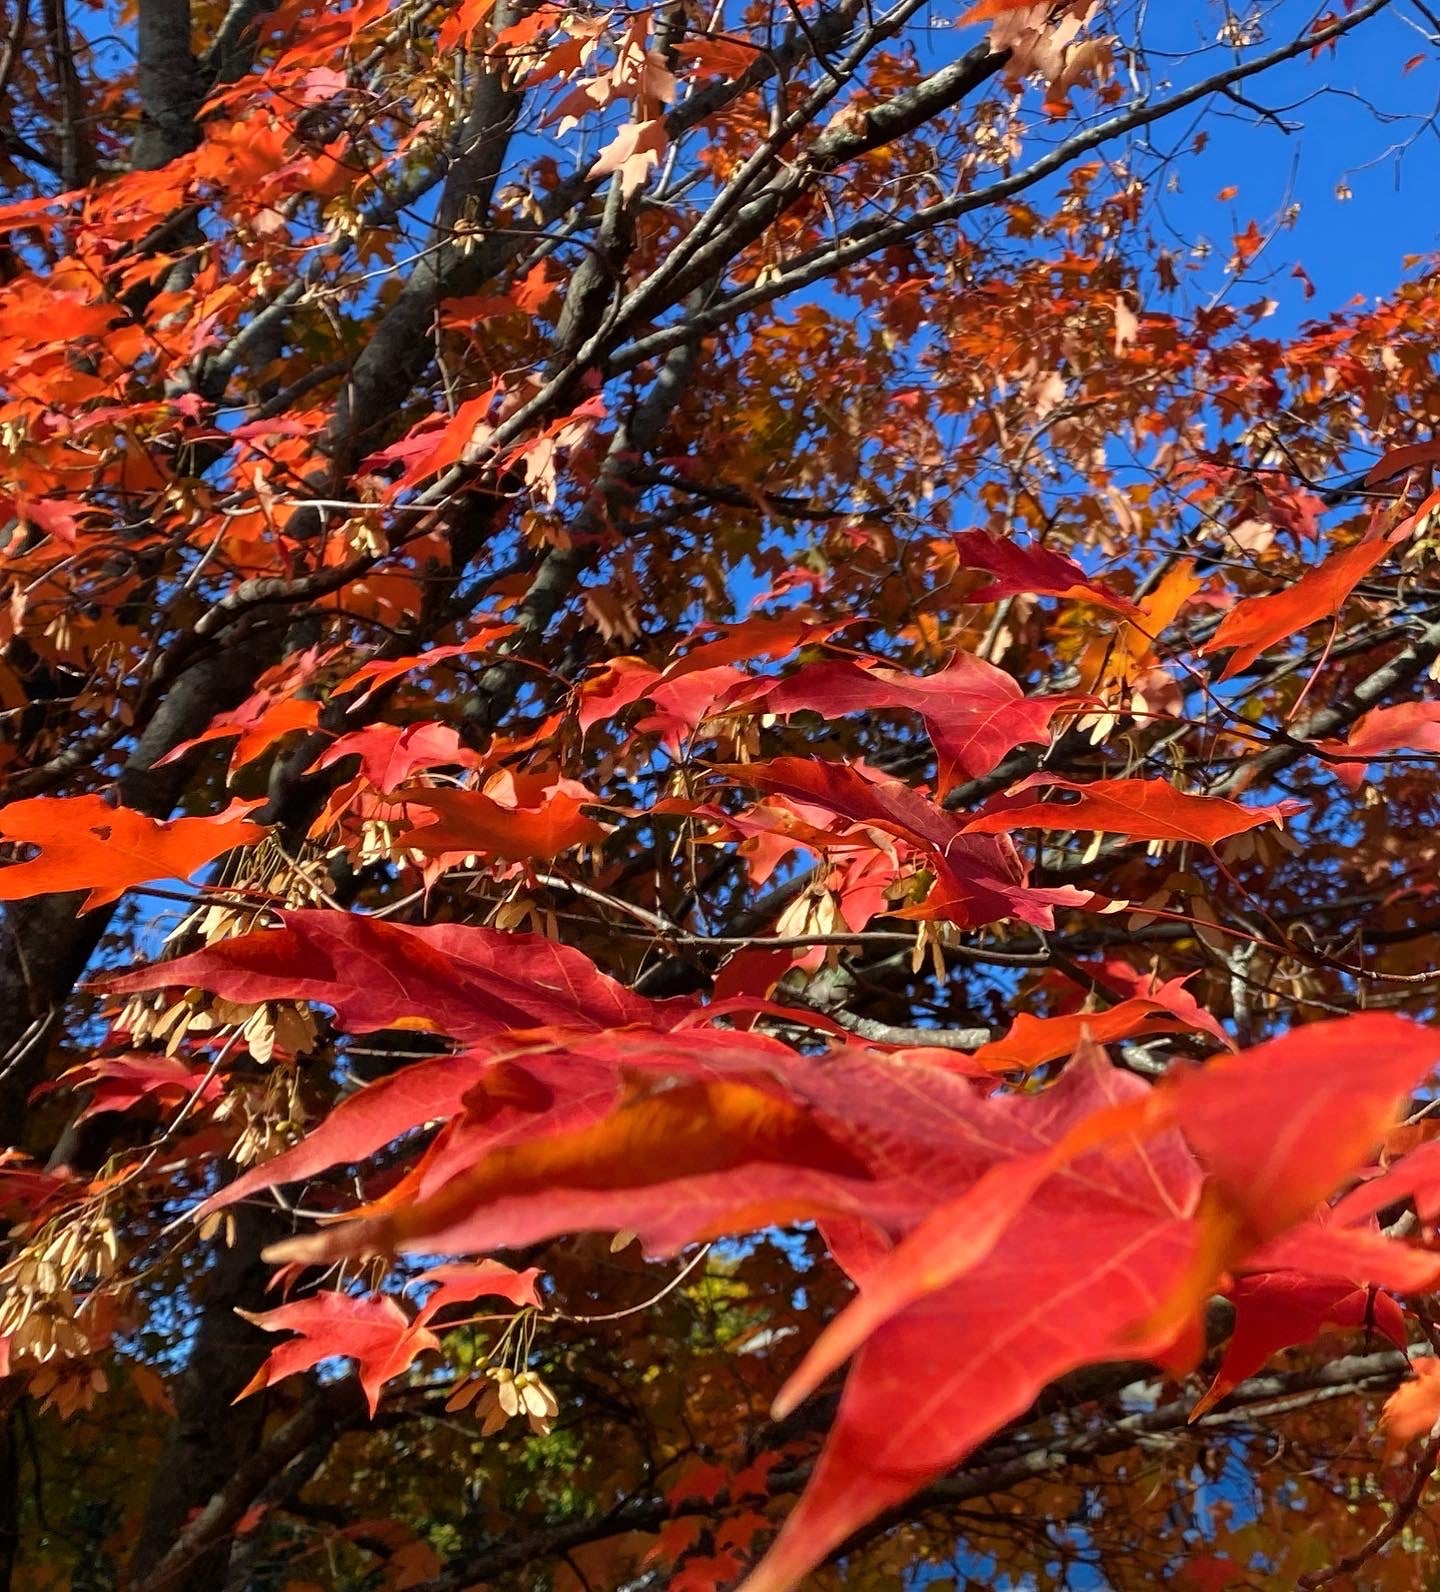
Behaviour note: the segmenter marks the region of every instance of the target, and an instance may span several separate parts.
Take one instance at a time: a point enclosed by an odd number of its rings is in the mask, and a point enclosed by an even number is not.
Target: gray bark
[[[200,137],[195,118],[205,91],[204,77],[192,49],[192,26],[189,0],[140,0],[138,19],[139,79],[143,118],[131,156],[136,169],[156,170],[196,147]]]

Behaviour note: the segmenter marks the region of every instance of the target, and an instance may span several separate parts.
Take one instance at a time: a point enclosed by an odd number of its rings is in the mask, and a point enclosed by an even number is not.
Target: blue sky
[[[1340,308],[1354,296],[1383,297],[1403,276],[1403,257],[1440,248],[1440,139],[1430,119],[1440,107],[1440,51],[1424,39],[1421,17],[1402,3],[1363,24],[1321,60],[1300,59],[1246,85],[1247,95],[1298,129],[1291,134],[1239,107],[1213,103],[1197,121],[1210,138],[1203,152],[1178,163],[1182,192],[1164,197],[1165,210],[1181,232],[1210,239],[1216,250],[1201,280],[1218,281],[1232,236],[1254,219],[1265,233],[1292,201],[1300,206],[1294,224],[1277,237],[1254,274],[1275,273],[1269,290],[1279,302],[1273,329],[1281,334],[1302,320]],[[1197,19],[1216,21],[1219,6],[1158,7],[1169,15],[1151,31],[1181,48],[1197,43]],[[1301,30],[1316,8],[1284,0],[1267,12],[1267,43]],[[1182,115],[1155,132],[1155,144],[1173,148],[1190,131],[1191,117]],[[1309,302],[1288,271],[1295,261],[1303,263],[1317,290]],[[1235,198],[1221,203],[1216,196],[1230,184],[1240,189]],[[1407,73],[1404,63],[1418,54],[1425,58]],[[1342,181],[1353,197],[1337,198]]]

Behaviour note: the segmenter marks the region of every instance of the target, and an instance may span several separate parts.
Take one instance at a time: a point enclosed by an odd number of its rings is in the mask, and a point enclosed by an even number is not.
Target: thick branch
[[[870,1524],[835,1552],[836,1559],[903,1520],[1009,1491],[1057,1471],[1165,1437],[1175,1440],[1249,1425],[1279,1402],[1289,1410],[1390,1388],[1409,1371],[1409,1361],[1396,1350],[1371,1355],[1346,1357],[1314,1370],[1252,1378],[1237,1389],[1224,1408],[1191,1423],[1192,1398],[1181,1398],[1156,1408],[1065,1435],[1046,1433],[1016,1441],[1008,1450],[989,1449],[983,1462],[932,1483],[899,1510]],[[727,1501],[723,1496],[713,1504],[691,1499],[673,1505],[663,1497],[633,1497],[607,1515],[485,1545],[417,1588],[417,1592],[453,1592],[525,1566],[532,1566],[570,1550],[632,1532],[656,1532],[670,1519],[687,1514],[708,1515],[723,1511]],[[809,1479],[809,1467],[773,1471],[767,1480],[773,1497],[800,1490]]]

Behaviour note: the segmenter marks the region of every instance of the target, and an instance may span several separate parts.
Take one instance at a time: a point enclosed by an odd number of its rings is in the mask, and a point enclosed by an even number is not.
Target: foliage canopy
[[[1395,239],[1397,289],[1326,313],[1286,248],[1294,211],[1250,217],[1243,181],[1174,209],[1220,115],[1270,136],[1364,49],[1404,74],[1434,71],[1440,21],[1414,0],[1345,0],[1333,9],[1008,0],[670,0],[626,10],[568,0],[139,0],[138,7],[8,0],[0,49],[0,1208],[0,1580],[18,1589],[784,1588],[789,1586],[1430,1587],[1429,1480],[1440,1456],[1436,966],[1440,265]]]

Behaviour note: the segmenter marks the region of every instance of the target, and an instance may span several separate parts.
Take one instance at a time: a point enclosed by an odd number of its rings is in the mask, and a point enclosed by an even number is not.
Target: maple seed
[[[487,1366],[482,1375],[464,1383],[453,1393],[446,1405],[447,1412],[461,1411],[473,1402],[475,1415],[482,1421],[482,1436],[494,1435],[513,1419],[523,1415],[532,1435],[546,1435],[558,1413],[559,1405],[553,1393],[538,1375],[527,1370],[515,1372],[504,1366]]]

